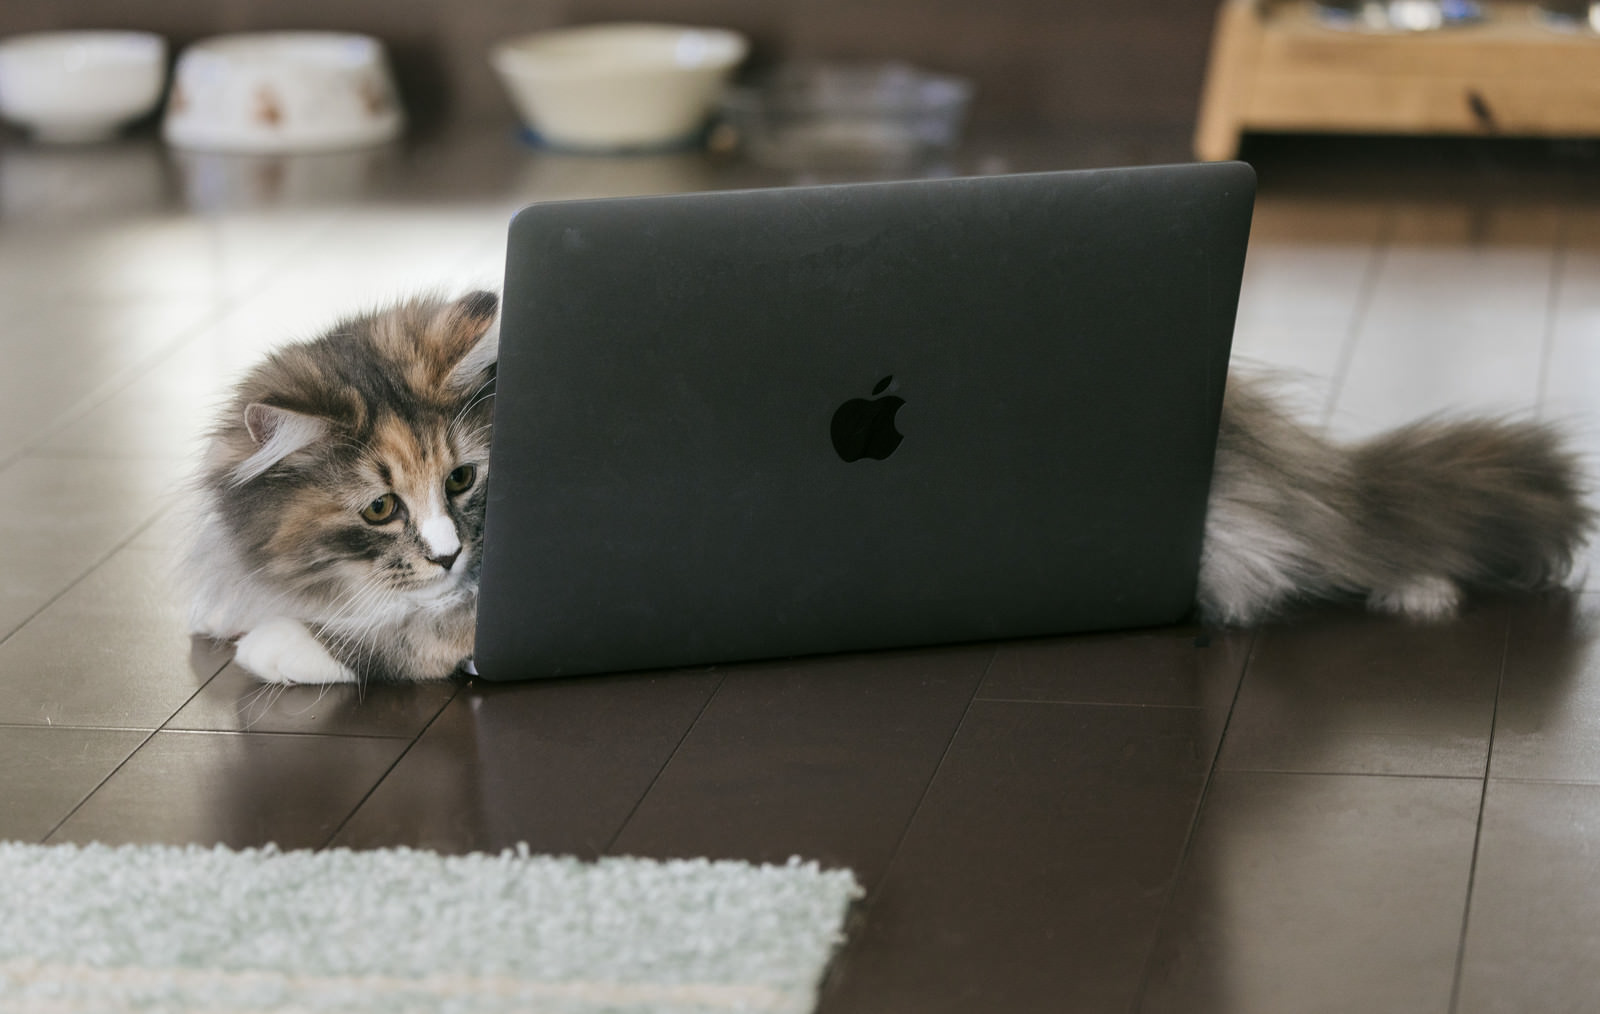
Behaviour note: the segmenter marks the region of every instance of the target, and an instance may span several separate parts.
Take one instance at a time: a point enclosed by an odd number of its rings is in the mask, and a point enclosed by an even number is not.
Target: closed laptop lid
[[[1254,186],[1251,169],[1230,163],[549,203],[519,213],[509,239],[475,666],[490,680],[565,675],[918,644],[992,639],[1172,622],[1190,609]]]

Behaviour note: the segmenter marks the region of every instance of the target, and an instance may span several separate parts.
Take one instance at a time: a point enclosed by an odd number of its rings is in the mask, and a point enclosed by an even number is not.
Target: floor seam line
[[[1548,393],[1552,359],[1555,351],[1557,324],[1570,243],[1570,222],[1562,221],[1552,257],[1551,272],[1545,307],[1545,318],[1541,344],[1535,402],[1536,416],[1544,417]]]
[[[139,744],[98,783],[42,838],[40,842],[46,842],[80,810],[128,763],[152,742],[157,735],[168,730],[169,723],[212,682],[228,663],[224,662],[185,699],[162,723],[158,728],[149,731]],[[155,519],[151,520],[129,539],[137,538],[146,528],[155,523]],[[83,580],[102,564],[97,564],[95,568],[91,568],[79,581]],[[67,725],[60,728],[72,728]],[[130,731],[146,731],[144,730],[126,730]],[[112,553],[120,551],[120,547]]]
[[[992,652],[982,674],[978,678],[974,685],[974,689],[952,730],[929,777],[899,834],[884,866],[882,878],[886,881],[903,844],[918,815],[922,810],[934,784],[947,761],[954,743],[968,719],[976,703],[995,703],[980,696],[981,688],[987,679],[1000,652],[996,647]]]
[[[1192,854],[1197,835],[1216,775],[1221,771],[1220,762],[1227,735],[1260,641],[1260,633],[1259,629],[1251,631],[1249,644],[1233,694],[1197,799],[1164,897],[1145,951],[1133,1004],[1133,1011],[1143,1010],[1153,973],[1157,949],[1171,914],[1173,903]]]
[[[1470,928],[1472,903],[1477,877],[1487,796],[1492,768],[1494,743],[1498,722],[1498,711],[1504,687],[1508,664],[1513,618],[1507,617],[1502,646],[1502,652],[1486,751],[1468,876],[1463,903],[1460,932],[1458,937],[1448,1010],[1453,1014],[1459,1009],[1461,988],[1464,975],[1466,950]]]
[[[1483,780],[1482,776],[1477,775],[1404,772],[1302,770],[1275,768],[1257,768],[1220,766],[1217,770],[1228,774],[1323,778],[1352,778],[1451,781],[1475,782]]]
[[[1116,701],[1031,699],[1018,697],[988,697],[980,695],[972,698],[972,702],[1050,706],[1060,707],[1067,706],[1105,708],[1124,708],[1146,710],[1187,711],[1199,711],[1204,710],[1201,705],[1184,704],[1147,703]]]
[[[640,794],[599,852],[600,855],[611,855],[619,840],[659,782],[663,774],[681,750],[684,745],[726,683],[727,671],[719,671],[716,684],[707,695],[692,721],[688,723],[679,739],[657,769],[646,788]]]
[[[317,847],[316,851],[325,851],[343,830],[399,765],[412,751],[424,736],[462,693],[463,687],[459,684],[435,713],[409,741],[405,747],[373,782],[338,823]]]
[[[92,562],[62,588],[31,612],[12,629],[0,637],[1,648],[30,624],[108,563],[152,527],[171,509],[171,503],[164,503],[149,517]]]
[[[1322,415],[1320,430],[1326,432],[1332,425],[1369,317],[1379,280],[1385,272],[1394,242],[1396,210],[1390,206],[1379,232],[1371,260],[1364,270],[1356,299],[1356,307],[1331,378],[1328,399]]]
[[[42,844],[49,844],[51,839],[113,778],[158,735],[160,730],[151,730],[138,745],[109,772],[38,841]]]
[[[976,704],[981,701],[980,692],[991,672],[1001,650],[993,648],[987,662],[974,683],[973,689],[959,719],[955,723],[940,755],[896,839],[883,866],[881,877],[876,888],[851,905],[846,930],[846,941],[831,958],[816,991],[819,1007],[828,993],[829,987],[842,966],[845,951],[851,941],[859,939],[859,929],[867,924],[883,885],[889,881],[904,844],[934,785],[947,762],[954,744]]]

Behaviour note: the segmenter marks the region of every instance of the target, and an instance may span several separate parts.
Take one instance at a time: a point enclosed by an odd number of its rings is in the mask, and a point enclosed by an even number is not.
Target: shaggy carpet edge
[[[783,865],[609,857],[592,862],[532,854],[525,846],[495,854],[444,855],[412,849],[297,851],[132,845],[115,847],[0,843],[0,1011],[52,1014],[57,1011],[221,1011],[548,1012],[552,1014],[711,1014],[725,1010],[798,1014],[813,1009],[822,973],[842,938],[845,915],[862,892],[852,873],[794,859]]]

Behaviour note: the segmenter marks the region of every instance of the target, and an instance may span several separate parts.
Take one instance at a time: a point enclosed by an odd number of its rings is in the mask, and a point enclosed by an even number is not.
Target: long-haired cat
[[[479,291],[458,300],[416,299],[379,313],[347,319],[319,339],[289,346],[257,366],[239,386],[214,430],[199,485],[200,509],[188,570],[195,581],[194,630],[217,638],[238,637],[238,663],[266,682],[304,683],[447,678],[470,660],[483,523],[497,334],[495,296]],[[1254,625],[1296,600],[1364,596],[1373,608],[1421,619],[1448,617],[1467,591],[1536,590],[1562,582],[1595,517],[1584,502],[1579,464],[1549,425],[1486,420],[1418,424],[1348,448],[1330,443],[1280,409],[1259,381],[1233,376],[1225,400],[1200,569],[1198,600],[1202,618],[1214,623]]]
[[[378,313],[346,319],[316,340],[289,345],[256,366],[238,386],[211,435],[198,483],[198,517],[185,570],[193,583],[192,629],[219,639],[238,637],[236,661],[267,683],[318,683],[445,678],[471,656],[483,524],[497,339],[497,296],[478,291],[455,301],[421,297]]]

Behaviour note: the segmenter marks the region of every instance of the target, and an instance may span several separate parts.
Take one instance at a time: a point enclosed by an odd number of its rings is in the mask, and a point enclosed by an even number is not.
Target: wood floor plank
[[[445,852],[498,851],[524,842],[537,852],[594,858],[604,851],[674,752],[722,677],[716,672],[690,671],[650,675],[630,675],[497,686],[476,680],[451,701],[337,835],[334,844],[352,847],[407,845]]]
[[[1144,964],[1198,804],[1211,759],[1202,709],[975,701],[883,884],[868,896],[866,920],[839,960],[820,1007],[822,1014],[930,1014],[1002,1011],[1014,1014],[1128,1010],[1137,996]]]
[[[1489,783],[1484,804],[1482,835],[1461,972],[1459,1014],[1536,1014],[1593,1009],[1600,986],[1600,965],[1594,958],[1600,947],[1600,853],[1595,848],[1595,828],[1600,825],[1600,786],[1494,780]]]
[[[1482,777],[1486,769],[1508,621],[1506,608],[1497,602],[1472,606],[1457,620],[1426,625],[1344,609],[1318,609],[1261,630],[1231,718],[1218,766],[1225,769]]]
[[[659,857],[709,857],[780,863],[794,855],[853,870],[868,889],[879,882],[993,655],[992,647],[872,653],[732,668],[703,714],[611,847],[613,853]]]
[[[139,731],[5,726],[0,727],[0,801],[0,841],[39,842],[67,817],[90,793],[143,743],[148,734]]]
[[[1139,1009],[1147,1014],[1342,1014],[1356,1011],[1442,1014],[1449,1009],[1472,857],[1482,783],[1469,779],[1218,772],[1211,784],[1192,847],[1153,958],[1149,986]]]
[[[1561,216],[1555,208],[1496,207],[1493,203],[1473,201],[1403,209],[1359,333],[1330,427],[1338,436],[1360,436],[1438,411],[1531,411],[1537,402]]]
[[[67,458],[24,457],[0,469],[0,639],[12,634],[20,625],[72,585],[158,513],[177,483],[177,471],[132,460],[99,461]]]
[[[127,548],[116,553],[0,645],[0,722],[154,730],[160,727],[227,662],[227,650],[208,642],[191,641],[185,629],[185,611],[170,580],[171,556],[159,551]]]
[[[1560,259],[1548,353],[1541,382],[1542,414],[1582,431],[1586,450],[1600,449],[1600,397],[1600,291],[1600,209],[1575,209],[1567,223],[1567,231]]]
[[[408,746],[405,739],[220,733],[157,732],[48,839],[52,842],[148,843],[222,845],[238,849],[276,844],[285,849],[321,847]]]
[[[0,360],[8,365],[0,374],[0,462],[42,439],[59,424],[118,384],[119,380],[178,341],[216,311],[214,303],[203,299],[130,298],[106,300],[59,300],[19,301],[0,336]]]
[[[978,693],[979,699],[1197,707],[1226,712],[1233,700],[1253,639],[1253,632],[1237,630],[1209,630],[1192,624],[1174,627],[1005,643],[997,647],[995,659]]]
[[[1585,595],[1524,602],[1513,611],[1504,677],[1498,705],[1490,775],[1495,778],[1600,783],[1600,596]]]

